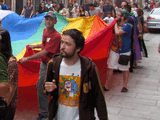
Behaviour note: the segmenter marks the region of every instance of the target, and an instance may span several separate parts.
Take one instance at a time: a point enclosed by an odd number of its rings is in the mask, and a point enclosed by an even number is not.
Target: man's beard
[[[122,22],[121,21],[121,19],[117,20],[118,23]]]
[[[71,58],[75,55],[76,49],[74,49],[73,53],[69,54],[62,49],[62,50],[65,54],[64,56],[63,53],[60,53],[61,57],[67,58],[67,59]]]

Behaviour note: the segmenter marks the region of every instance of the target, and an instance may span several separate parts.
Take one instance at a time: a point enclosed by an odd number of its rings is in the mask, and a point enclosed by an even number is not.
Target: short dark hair
[[[91,6],[95,7],[96,6],[92,3],[90,3],[89,6]]]
[[[76,47],[77,48],[81,48],[81,49],[78,53],[78,54],[83,50],[85,42],[85,39],[81,31],[80,31],[76,29],[70,29],[65,31],[61,34],[64,35],[68,35],[75,41]]]
[[[127,1],[122,1],[124,2],[128,5],[129,5]]]
[[[127,11],[130,13],[131,11],[131,6],[129,5],[125,5],[124,7],[126,10]]]
[[[81,7],[83,10],[84,13],[85,11],[84,6],[81,5],[79,8]],[[81,12],[81,11],[80,10],[80,12]]]
[[[0,49],[1,49],[1,53],[7,58],[8,61],[9,59],[12,55],[12,50],[11,46],[10,35],[8,31],[4,29],[0,29],[0,37],[1,35],[0,41],[2,45]]]
[[[64,8],[64,4],[63,3],[59,3],[60,9],[59,7],[58,12]]]
[[[138,7],[137,3],[133,3],[134,7],[135,5],[137,9]]]

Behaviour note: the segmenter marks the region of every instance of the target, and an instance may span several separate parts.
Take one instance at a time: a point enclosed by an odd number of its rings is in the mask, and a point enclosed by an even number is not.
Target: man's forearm
[[[118,26],[116,22],[114,29],[115,29],[115,34],[119,33],[118,32]]]
[[[42,44],[38,44],[34,46],[36,47],[34,48],[42,48]]]
[[[27,60],[31,60],[38,59],[44,56],[48,53],[46,50],[43,50],[39,52],[28,57],[27,56]]]

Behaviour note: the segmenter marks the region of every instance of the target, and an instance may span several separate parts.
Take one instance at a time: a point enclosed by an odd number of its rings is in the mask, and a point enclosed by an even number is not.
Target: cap
[[[120,10],[119,10],[127,20],[128,16],[129,18],[129,14],[126,10],[122,9]]]
[[[55,15],[54,12],[49,12],[43,17],[51,17],[57,19],[56,13]]]

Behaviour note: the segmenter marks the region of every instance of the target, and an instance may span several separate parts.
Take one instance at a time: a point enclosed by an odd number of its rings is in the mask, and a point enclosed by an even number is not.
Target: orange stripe
[[[98,16],[100,15],[96,15],[94,20],[93,23],[93,24],[91,28],[90,32],[87,37],[91,37],[89,36],[94,35],[103,29],[107,26],[109,26]]]

